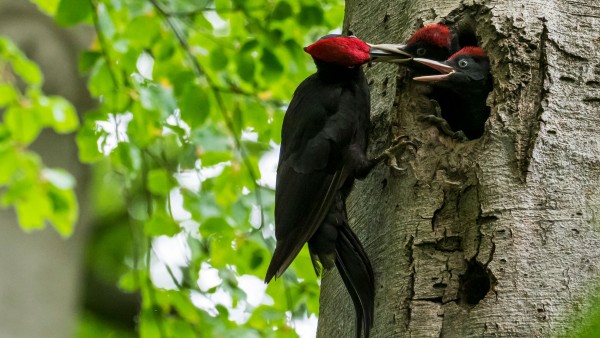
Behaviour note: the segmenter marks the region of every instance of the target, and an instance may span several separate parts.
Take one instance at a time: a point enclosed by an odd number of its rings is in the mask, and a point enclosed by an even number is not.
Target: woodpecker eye
[[[416,55],[422,56],[426,54],[426,49],[421,47],[422,48],[418,48],[416,52],[418,54]]]
[[[468,66],[469,62],[467,60],[463,59],[461,59],[460,61],[459,59],[458,66],[461,68],[466,68]]]

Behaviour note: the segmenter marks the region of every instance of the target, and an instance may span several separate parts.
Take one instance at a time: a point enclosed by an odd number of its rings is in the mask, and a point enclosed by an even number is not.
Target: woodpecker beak
[[[400,63],[409,62],[413,56],[403,50],[406,45],[400,44],[368,44],[370,48],[371,61],[378,62]]]
[[[425,76],[414,77],[413,80],[417,81],[426,82],[434,82],[447,80],[450,76],[456,72],[454,68],[443,63],[436,61],[427,59],[419,58],[413,58],[414,61],[422,64],[427,66],[440,72],[441,74],[437,75],[433,75]]]

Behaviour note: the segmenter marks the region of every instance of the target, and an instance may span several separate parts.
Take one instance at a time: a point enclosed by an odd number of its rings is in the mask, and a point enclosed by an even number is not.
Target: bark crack
[[[526,142],[524,152],[521,156],[520,165],[521,178],[523,182],[526,182],[530,168],[531,161],[541,126],[542,121],[541,120],[545,105],[549,91],[545,87],[548,70],[548,63],[546,46],[546,42],[553,42],[548,36],[548,30],[545,19],[542,19],[542,30],[540,34],[538,50],[539,48],[539,60],[537,65],[538,71],[537,79],[534,79],[533,84],[539,87],[539,92],[537,96],[533,98],[534,109],[533,107],[534,116],[530,118],[529,128],[526,129]]]

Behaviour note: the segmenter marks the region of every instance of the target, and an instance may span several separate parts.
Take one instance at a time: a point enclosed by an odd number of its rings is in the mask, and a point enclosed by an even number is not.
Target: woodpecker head
[[[426,26],[418,30],[409,38],[405,44],[387,44],[371,45],[373,55],[375,51],[381,51],[389,54],[382,57],[389,60],[384,60],[390,62],[407,63],[404,65],[417,70],[427,70],[418,63],[412,62],[413,57],[425,58],[442,61],[447,59],[451,54],[452,49],[456,43],[448,26],[435,23]],[[393,59],[390,57],[389,53],[403,54],[405,58],[399,59],[400,58]]]
[[[303,49],[316,60],[323,62],[340,66],[351,67],[359,66],[372,60],[372,56],[374,56],[373,61],[377,61],[376,56],[393,55],[397,58],[407,58],[406,53],[400,52],[374,50],[372,54],[372,46],[354,36],[345,36],[336,34],[332,34],[323,37],[316,42]]]
[[[407,41],[403,49],[415,57],[421,58],[425,58],[442,61],[447,59],[451,55],[452,37],[449,27],[444,25],[435,23],[425,26],[414,33]]]
[[[479,47],[465,47],[453,55],[447,60],[443,62],[419,58],[415,58],[414,61],[431,68],[439,72],[437,75],[421,76],[412,79],[423,82],[434,82],[442,86],[454,88],[458,91],[462,89],[467,89],[487,88],[487,84],[490,78],[490,67],[489,60],[484,51]]]

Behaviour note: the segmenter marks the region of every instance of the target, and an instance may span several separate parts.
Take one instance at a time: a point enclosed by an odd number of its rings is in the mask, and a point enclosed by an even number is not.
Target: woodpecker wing
[[[356,132],[356,123],[352,113],[347,113],[346,95],[348,90],[338,83],[324,83],[316,74],[303,81],[296,91],[285,116],[282,131],[282,141],[277,175],[275,207],[275,219],[277,246],[266,275],[266,283],[274,276],[279,277],[288,267],[307,241],[311,238],[323,221],[333,201],[335,195],[351,174],[351,170],[343,167],[343,152]]]

